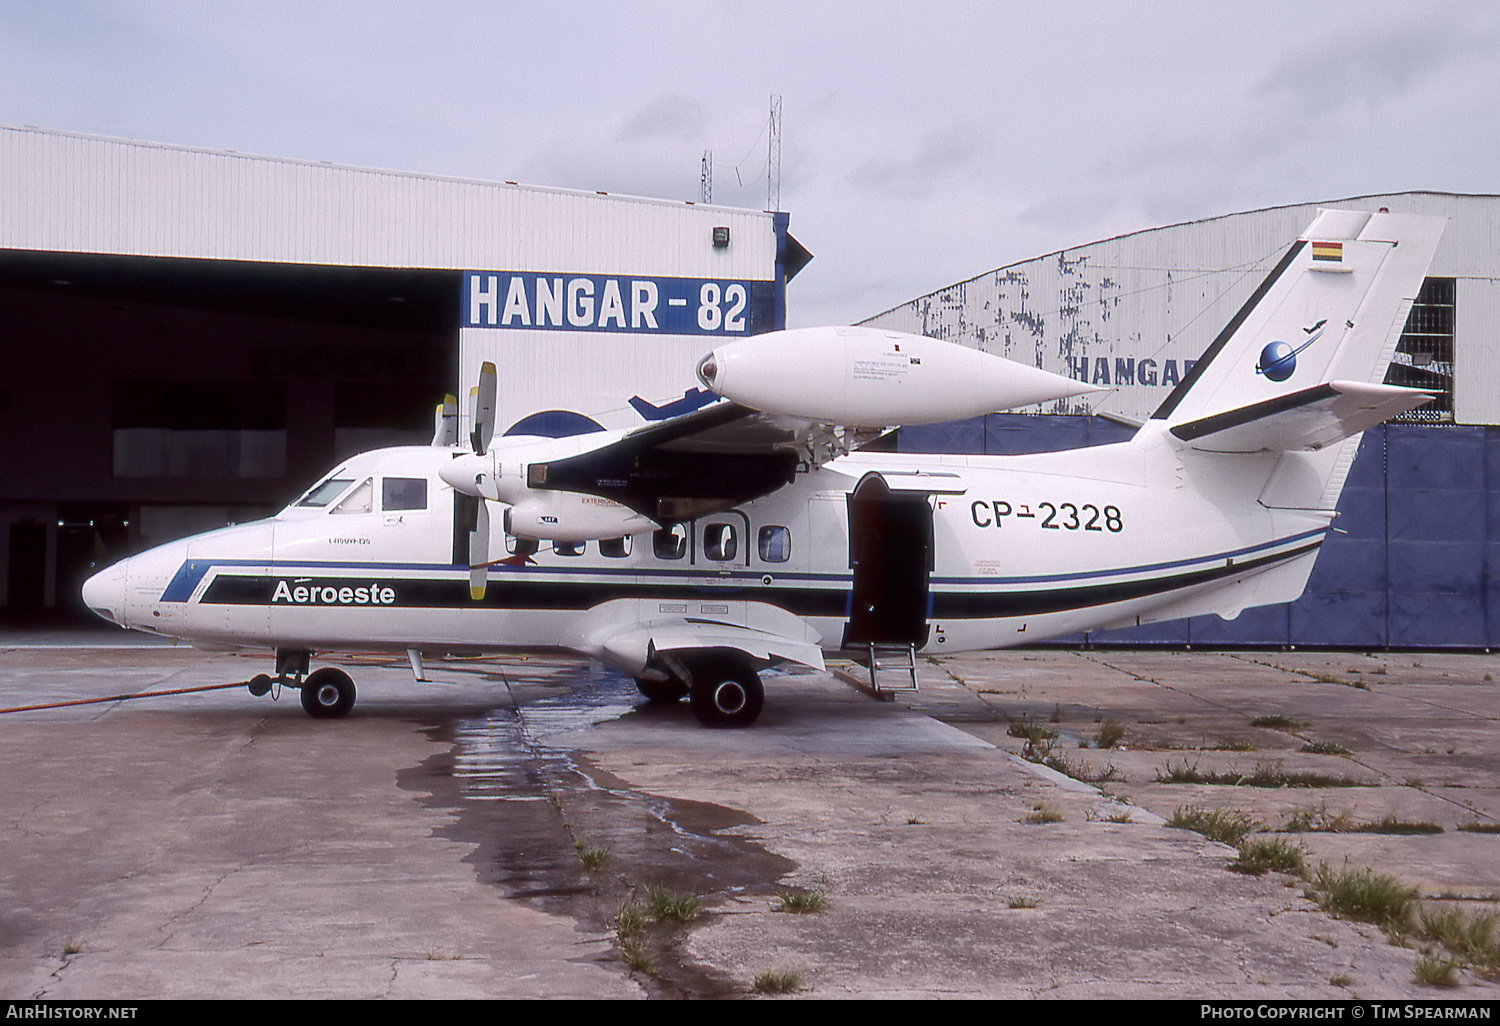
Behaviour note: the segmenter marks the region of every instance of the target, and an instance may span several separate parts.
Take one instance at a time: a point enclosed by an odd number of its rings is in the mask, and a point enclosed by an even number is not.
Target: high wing
[[[613,441],[583,453],[528,464],[527,487],[583,493],[610,499],[660,524],[689,519],[727,509],[768,494],[792,482],[799,467],[817,466],[876,437],[880,431],[849,429],[829,424],[756,411],[732,401],[723,400],[697,411],[639,428]]]
[[[659,525],[722,511],[771,493],[793,481],[798,469],[814,468],[872,441],[892,427],[961,418],[1102,390],[1091,385],[940,340],[874,328],[822,327],[774,332],[721,345],[699,363],[699,379],[723,399],[701,409],[550,454],[537,449],[515,481],[531,491],[590,495],[605,499]],[[499,501],[520,503],[516,489],[505,489],[503,439],[487,455],[496,466],[488,470],[465,457],[444,477],[458,489]],[[518,524],[534,538],[574,537],[559,516],[549,527]],[[488,472],[495,487],[485,487]]]

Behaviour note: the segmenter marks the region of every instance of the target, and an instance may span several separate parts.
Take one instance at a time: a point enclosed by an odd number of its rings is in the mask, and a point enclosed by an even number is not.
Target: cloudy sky
[[[791,325],[854,321],[996,266],[1126,231],[1257,207],[1405,189],[1500,193],[1500,4],[1485,2],[1255,2],[890,3],[880,2],[515,3],[124,0],[0,0],[0,124],[21,125],[392,169],[697,200],[702,151],[713,150],[715,202],[764,208],[769,95],[783,97],[781,200],[795,235],[817,256],[789,292]]]

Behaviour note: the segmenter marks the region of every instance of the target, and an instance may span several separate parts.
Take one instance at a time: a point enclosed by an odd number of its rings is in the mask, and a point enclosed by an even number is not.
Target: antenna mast
[[[780,94],[772,94],[770,98],[770,115],[767,174],[768,180],[768,209],[779,213],[780,207],[781,129],[782,111],[782,100]]]
[[[712,150],[705,150],[702,158],[700,184],[700,201],[705,204],[712,203]]]

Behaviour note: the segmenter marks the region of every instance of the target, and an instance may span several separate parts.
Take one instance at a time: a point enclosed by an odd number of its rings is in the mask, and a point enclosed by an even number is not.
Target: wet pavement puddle
[[[435,831],[438,837],[476,846],[467,858],[481,882],[498,886],[508,898],[575,919],[583,932],[611,936],[621,906],[644,902],[648,885],[701,898],[700,924],[710,920],[715,906],[744,893],[772,897],[778,881],[796,864],[734,834],[732,828],[759,822],[746,813],[705,803],[678,801],[638,792],[591,764],[581,753],[548,744],[548,738],[615,718],[659,714],[641,697],[630,679],[599,666],[580,676],[575,663],[567,679],[518,680],[512,666],[493,676],[523,695],[516,703],[428,727],[433,740],[449,742],[442,751],[397,777],[401,788],[423,794],[424,805],[453,813],[452,823]],[[720,997],[740,992],[741,986],[705,967],[684,962],[679,943],[683,927],[653,926],[650,941],[656,953],[656,973],[641,978],[652,996]],[[590,848],[608,851],[597,869],[585,869],[579,852]],[[701,730],[695,722],[683,722],[683,730]]]

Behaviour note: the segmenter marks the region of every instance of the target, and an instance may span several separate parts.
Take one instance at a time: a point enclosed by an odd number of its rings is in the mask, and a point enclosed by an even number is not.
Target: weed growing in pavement
[[[1122,740],[1126,730],[1125,725],[1119,720],[1111,718],[1105,720],[1101,725],[1095,737],[1095,743],[1099,748],[1108,749],[1116,747]]]
[[[647,886],[647,905],[659,921],[686,922],[695,919],[701,904],[701,899],[691,894],[679,894],[660,884]]]
[[[1036,802],[1032,807],[1030,812],[1019,821],[1024,824],[1035,825],[1048,824],[1062,822],[1065,818],[1061,810],[1053,802]]]
[[[1414,978],[1419,983],[1426,985],[1451,988],[1459,985],[1456,963],[1450,959],[1444,959],[1431,954],[1423,954],[1416,959],[1412,968]]]
[[[1323,741],[1306,743],[1301,750],[1304,753],[1334,755],[1351,755],[1351,751],[1343,746],[1333,742]]]
[[[1292,731],[1304,728],[1307,724],[1285,715],[1277,714],[1268,714],[1252,718],[1250,722],[1252,726],[1274,729]]]
[[[768,971],[755,974],[751,987],[756,993],[769,994],[795,993],[804,989],[802,973],[794,971]]]
[[[1306,872],[1305,850],[1300,846],[1279,838],[1269,838],[1256,840],[1247,840],[1240,844],[1238,858],[1228,867],[1238,872],[1259,876],[1271,871],[1286,873],[1301,877]]]
[[[1476,821],[1457,824],[1455,829],[1466,832],[1491,834],[1496,833],[1500,833],[1500,823],[1484,823]]]
[[[1416,822],[1400,820],[1393,812],[1379,820],[1363,823],[1350,828],[1348,832],[1361,833],[1403,835],[1439,834],[1445,831],[1441,825],[1431,822]]]
[[[1375,873],[1369,868],[1346,864],[1339,870],[1321,862],[1308,879],[1314,897],[1328,912],[1376,923],[1392,934],[1399,934],[1409,927],[1411,915],[1418,896],[1416,889],[1403,884],[1391,876]]]
[[[777,891],[777,898],[780,904],[773,908],[773,912],[779,912],[803,914],[822,912],[828,907],[829,899],[826,890],[820,888],[811,891],[801,890]]]
[[[1260,821],[1242,812],[1220,808],[1208,809],[1193,807],[1178,807],[1166,822],[1166,826],[1195,831],[1212,840],[1231,845],[1236,845],[1261,825]]]
[[[1196,762],[1189,764],[1185,758],[1179,765],[1169,760],[1164,768],[1157,773],[1156,780],[1161,783],[1205,784],[1270,788],[1307,787],[1312,788],[1373,786],[1367,783],[1345,777],[1307,771],[1286,771],[1280,762],[1260,762],[1250,773],[1232,769],[1226,772],[1212,772],[1199,770]]]
[[[576,840],[574,846],[578,857],[584,868],[589,871],[596,871],[602,868],[608,860],[609,854],[608,847],[601,845],[589,845],[581,840]]]

